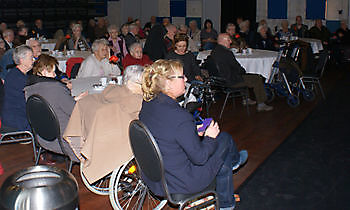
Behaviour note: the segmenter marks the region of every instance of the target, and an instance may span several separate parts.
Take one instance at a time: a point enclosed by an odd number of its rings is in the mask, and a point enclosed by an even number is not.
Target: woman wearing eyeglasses
[[[165,172],[165,177],[171,194],[181,193],[182,194],[194,194],[210,188],[216,178],[216,190],[219,196],[220,208],[227,209],[233,209],[235,205],[232,175],[233,168],[237,168],[247,160],[247,151],[238,152],[235,143],[230,135],[220,131],[218,124],[212,121],[208,128],[203,132],[199,133],[192,115],[178,105],[176,98],[185,93],[185,83],[187,79],[184,75],[182,65],[179,61],[165,60],[159,60],[144,69],[142,85],[144,101],[139,116],[140,120],[147,126],[155,138],[163,157]],[[148,186],[156,195],[163,196],[164,194],[160,183],[153,182],[146,177],[142,177]]]

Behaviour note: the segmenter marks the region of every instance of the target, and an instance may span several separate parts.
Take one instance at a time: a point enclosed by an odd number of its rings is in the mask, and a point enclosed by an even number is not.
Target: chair
[[[63,146],[62,138],[60,132],[60,127],[59,122],[56,115],[54,111],[47,101],[42,97],[38,95],[31,95],[27,100],[26,106],[27,118],[32,129],[32,131],[36,139],[39,135],[44,141],[52,142],[57,139],[61,150],[64,155],[68,158],[69,158],[68,154],[65,150]],[[39,160],[42,149],[50,150],[50,148],[44,148],[36,141],[39,146],[36,156],[35,165],[38,165]],[[68,171],[71,171],[73,163],[70,159],[68,166]]]
[[[234,99],[234,98],[239,97],[243,97],[243,100],[247,101],[248,99],[249,94],[248,87],[245,86],[241,87],[230,87],[226,85],[226,78],[220,77],[220,68],[218,64],[215,60],[211,55],[209,55],[204,65],[204,67],[208,70],[210,77],[212,80],[212,86],[218,90],[217,92],[223,92],[225,95],[225,100],[220,112],[219,119],[221,119],[224,110],[228,99],[230,97]],[[249,110],[249,105],[250,104],[246,103],[247,112],[248,116],[250,115]],[[233,101],[233,105],[235,105],[235,101]]]
[[[328,52],[323,52],[319,54],[319,58],[314,70],[312,73],[304,73],[302,77],[302,81],[306,84],[305,85],[309,84],[313,85],[310,87],[313,89],[315,84],[317,84],[323,98],[324,99],[326,99],[326,97],[323,89],[321,85],[320,80],[323,75],[325,68],[326,65],[329,58]]]
[[[137,163],[138,168],[142,171],[142,175],[146,177],[150,180],[154,182],[160,182],[165,193],[165,197],[158,205],[155,209],[159,209],[163,208],[166,204],[168,202],[173,205],[179,206],[179,210],[189,206],[194,209],[202,208],[211,206],[211,207],[215,206],[218,210],[219,203],[216,192],[212,190],[210,190],[191,195],[187,194],[171,194],[169,191],[167,182],[165,178],[165,171],[162,156],[160,151],[154,138],[146,126],[139,120],[135,120],[130,123],[129,130],[130,144]],[[142,196],[138,200],[143,201],[138,204],[139,209],[144,205],[143,202],[146,196]],[[149,192],[152,194],[146,185],[145,192]],[[145,193],[140,195],[146,195]]]
[[[34,139],[33,134],[29,131],[16,131],[16,129],[11,128],[3,126],[1,126],[0,131],[0,146],[1,144],[14,143],[18,143],[27,142],[31,141],[33,145],[34,157],[35,160],[36,158],[36,148]],[[1,120],[0,123],[1,125]]]
[[[72,57],[74,58],[69,58],[66,62],[66,73],[69,79],[73,78],[72,79],[76,78],[78,72],[81,64],[84,60],[84,58],[78,57]]]

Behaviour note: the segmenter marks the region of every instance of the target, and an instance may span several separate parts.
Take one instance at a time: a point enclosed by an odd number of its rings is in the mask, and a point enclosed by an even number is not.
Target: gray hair
[[[125,85],[130,81],[136,83],[141,83],[142,75],[143,71],[143,67],[139,65],[131,65],[127,67],[126,68],[124,71],[122,81],[123,85]]]
[[[128,27],[129,31],[133,30],[133,29],[138,27],[136,23],[132,23],[128,25]]]
[[[7,29],[2,33],[3,37],[8,37],[10,34],[14,34],[14,31],[11,29]]]
[[[180,24],[179,26],[179,30],[186,29],[187,31],[188,27],[184,24]]]
[[[80,24],[75,24],[72,26],[72,30],[76,30],[78,27],[82,32],[83,28]]]
[[[256,30],[259,34],[260,32],[260,30],[264,28],[267,29],[267,27],[264,23],[263,25],[258,26],[258,30]]]
[[[92,49],[92,53],[93,52],[99,51],[98,50],[100,47],[105,45],[108,46],[108,44],[109,44],[107,40],[103,38],[104,39],[98,39],[94,41],[91,48]]]
[[[176,26],[170,23],[166,26],[166,28],[169,32],[170,29],[177,29]]]
[[[113,24],[111,25],[107,28],[108,33],[109,32],[111,32],[113,30],[117,30],[118,31],[119,30],[117,26]]]
[[[134,42],[136,43],[131,44],[129,48],[129,51],[132,52],[138,47],[140,47],[142,50],[142,44],[138,42]]]
[[[259,34],[262,28],[263,30],[263,28],[267,29],[267,27],[264,23],[263,25],[259,25],[257,29],[257,31]]]
[[[20,63],[20,59],[24,59],[27,56],[28,52],[32,52],[33,53],[32,49],[29,46],[25,45],[21,45],[17,47],[16,47],[13,52],[13,59],[16,65],[19,65]]]
[[[27,40],[26,41],[26,45],[30,47],[32,47],[32,46],[34,42],[39,43],[40,47],[41,45],[41,43],[37,40],[35,38],[31,38]]]

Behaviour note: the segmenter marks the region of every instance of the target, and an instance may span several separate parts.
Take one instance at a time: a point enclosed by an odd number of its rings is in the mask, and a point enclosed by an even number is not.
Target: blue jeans
[[[239,154],[236,145],[231,136],[227,133],[221,132],[216,139],[219,144],[215,155],[220,155],[224,162],[217,175],[216,176],[216,191],[219,198],[220,208],[231,207],[235,205],[234,192],[233,179],[232,168],[239,160]]]

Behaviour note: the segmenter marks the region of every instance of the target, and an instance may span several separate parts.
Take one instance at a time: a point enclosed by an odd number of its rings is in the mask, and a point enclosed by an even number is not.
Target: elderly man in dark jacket
[[[257,102],[250,99],[243,102],[252,105],[257,103],[257,111],[271,111],[274,107],[269,106],[264,103],[267,99],[265,91],[262,80],[258,75],[254,74],[247,74],[244,68],[239,64],[234,55],[230,50],[230,45],[232,41],[227,33],[223,33],[218,36],[218,44],[211,53],[211,57],[216,64],[218,69],[219,76],[226,79],[226,85],[233,87],[237,87],[248,86],[249,88],[253,88],[254,93],[256,97]]]

